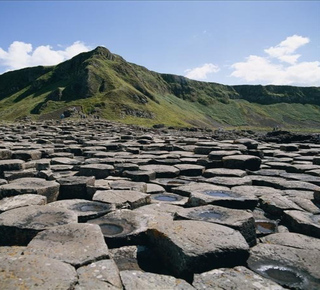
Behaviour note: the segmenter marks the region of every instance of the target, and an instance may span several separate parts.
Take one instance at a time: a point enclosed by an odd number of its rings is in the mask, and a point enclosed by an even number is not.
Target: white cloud
[[[251,55],[243,62],[234,63],[232,67],[234,70],[231,75],[231,76],[243,79],[248,82],[258,82],[264,84],[287,85],[318,86],[320,85],[320,61],[306,62],[298,62],[300,55],[298,54],[294,54],[298,48],[310,42],[308,38],[296,35],[287,38],[279,44],[264,50],[269,55],[264,57],[262,56]]]
[[[218,72],[220,69],[218,66],[211,63],[207,63],[202,66],[191,69],[185,70],[186,75],[184,75],[188,78],[198,80],[203,80],[207,79],[207,75],[210,74]]]
[[[54,50],[51,46],[47,45],[43,46],[39,46],[34,49],[31,44],[18,41],[14,41],[9,47],[7,52],[0,47],[0,66],[5,67],[5,70],[13,70],[22,68],[27,67],[41,65],[55,65],[66,60],[71,58],[79,53],[89,51],[91,48],[87,46],[83,43],[79,41],[75,42],[71,45],[67,47],[63,50]]]

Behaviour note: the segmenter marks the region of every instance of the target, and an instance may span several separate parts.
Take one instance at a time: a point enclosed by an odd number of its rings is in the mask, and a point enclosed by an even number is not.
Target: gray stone
[[[58,199],[71,199],[75,198],[80,199],[92,199],[88,191],[88,186],[94,186],[95,182],[95,177],[91,176],[92,177],[78,176],[69,176],[71,177],[67,177],[56,180],[59,182],[60,186],[60,191]]]
[[[147,184],[143,182],[135,182],[127,180],[116,180],[114,181],[110,181],[109,184],[111,189],[116,190],[126,190],[139,191],[145,193],[147,192]]]
[[[56,200],[59,193],[59,189],[60,185],[54,181],[48,181],[44,179],[40,178],[21,178],[12,181],[11,183],[0,186],[0,194],[4,197],[17,195],[24,194],[37,194],[41,195],[46,196],[48,203]]]
[[[78,165],[82,163],[79,160],[71,158],[65,157],[55,157],[51,159],[51,164],[54,165],[58,164],[59,165]]]
[[[229,187],[247,185],[251,185],[252,183],[251,179],[248,177],[247,176],[243,177],[231,177],[217,176],[215,177],[214,177],[206,179],[206,182],[218,185],[226,186]]]
[[[93,197],[93,200],[106,203],[111,204],[118,208],[128,208],[133,209],[147,204],[150,203],[150,195],[138,191],[126,190],[97,190]]]
[[[12,151],[8,149],[0,149],[0,160],[9,159],[13,158],[12,157]]]
[[[256,242],[255,222],[252,213],[247,211],[231,209],[212,205],[208,205],[206,206],[201,206],[194,208],[182,208],[178,210],[175,214],[175,219],[186,219],[204,221],[218,224],[230,227],[240,232],[246,240],[250,246],[255,246]]]
[[[205,289],[212,289],[223,290],[227,289],[248,290],[277,290],[286,289],[274,282],[261,276],[242,266],[236,266],[238,267],[227,269],[229,268],[223,268],[212,270],[208,272],[197,274],[194,277],[193,285],[196,289],[200,290]]]
[[[25,162],[23,160],[17,159],[10,159],[6,160],[0,160],[0,175],[3,171],[12,170],[23,170],[25,167]]]
[[[196,191],[208,191],[213,190],[211,191],[218,190],[229,190],[229,188],[228,187],[220,186],[202,182],[190,182],[187,184],[175,187],[172,188],[172,192],[176,193],[183,196],[190,196],[190,194]]]
[[[140,170],[143,170],[152,171],[156,173],[156,178],[169,178],[176,177],[179,175],[180,171],[179,169],[173,166],[165,165],[142,165],[144,166],[140,166]]]
[[[295,210],[286,210],[288,211],[284,211],[284,221],[287,227],[292,231],[318,238],[320,238],[320,215],[314,215],[311,213]]]
[[[174,166],[180,170],[180,175],[191,176],[197,176],[202,175],[205,169],[205,167],[200,165],[190,164],[177,164]]]
[[[20,159],[26,161],[33,160],[37,160],[41,158],[42,154],[43,153],[39,150],[17,150],[12,152],[12,158],[15,159]]]
[[[25,245],[31,241],[35,237],[38,232],[53,226],[77,222],[77,215],[68,210],[50,207],[47,205],[40,206],[34,205],[10,210],[0,214],[0,245],[4,246],[9,245]]]
[[[47,198],[44,196],[37,195],[31,194],[22,194],[24,195],[12,196],[14,197],[3,198],[0,202],[0,213],[9,210],[16,208],[28,206],[33,205],[43,205],[47,203]]]
[[[82,165],[80,166],[78,175],[83,176],[95,176],[96,179],[103,179],[111,175],[112,171],[114,171],[114,167],[112,165],[104,164],[89,164],[85,165]]]
[[[182,206],[186,204],[188,200],[188,198],[177,194],[170,193],[164,192],[165,193],[152,194],[151,197],[151,203],[167,203],[176,205],[180,205]]]
[[[104,239],[99,226],[91,224],[80,224],[75,223],[52,227],[41,232],[29,243],[24,253],[27,254],[34,254],[44,256],[65,262],[77,267],[79,267],[90,263],[96,261],[109,258],[108,248],[104,241]]]
[[[203,176],[208,178],[217,176],[234,177],[243,177],[247,175],[246,172],[246,171],[238,169],[217,168],[216,168],[212,168],[210,169],[206,169],[204,173],[203,172]]]
[[[226,156],[241,155],[241,152],[236,150],[217,150],[215,151],[211,151],[208,155],[209,159],[212,160],[222,161],[222,159]]]
[[[234,143],[237,144],[241,144],[245,146],[249,149],[257,149],[259,144],[258,142],[252,139],[246,138],[240,138],[242,139],[238,139],[234,140]]]
[[[281,285],[287,288],[313,290],[319,289],[320,282],[319,265],[320,251],[316,251],[307,249],[300,249],[295,247],[279,245],[280,244],[266,244],[262,243],[257,245],[250,250],[250,256],[248,260],[248,264],[249,268],[265,278],[272,280]]]
[[[123,284],[124,288],[127,290],[132,290],[141,289],[141,290],[158,289],[174,290],[195,289],[184,280],[175,278],[171,276],[157,274],[131,270],[127,270],[125,271],[121,271],[120,274]]]
[[[93,289],[97,290],[110,289],[122,289],[122,283],[120,278],[120,274],[117,266],[114,261],[110,259],[111,260],[103,260],[91,263],[89,265],[78,268],[77,271],[79,278],[78,284],[75,289],[78,290]]]
[[[152,170],[137,170],[133,171],[125,171],[123,174],[123,176],[125,176],[129,178],[134,181],[141,182],[148,182],[156,178],[156,172]]]
[[[164,220],[155,224],[154,228],[148,231],[150,242],[156,247],[156,251],[160,254],[161,258],[174,275],[190,280],[192,273],[199,273],[219,267],[232,267],[244,263],[248,256],[248,245],[243,237],[239,232],[227,227],[216,224],[199,221],[186,221],[188,220],[169,222]]]
[[[78,221],[81,222],[86,222],[87,220],[99,217],[108,213],[115,209],[115,207],[109,204],[104,203],[100,202],[91,201],[80,199],[74,199],[70,200],[62,200],[50,203],[48,206],[63,208],[73,211],[78,217]]]
[[[9,257],[11,256],[4,257],[0,256],[0,289],[37,289],[41,290],[46,289],[73,289],[77,281],[77,275],[75,269],[71,266],[60,261],[53,259],[36,255],[26,255],[18,257]]]
[[[86,222],[99,225],[108,246],[112,248],[126,245],[139,244],[146,244],[146,232],[148,229],[148,225],[150,220],[149,216],[136,211],[126,210],[117,210],[98,218],[90,220]]]
[[[147,183],[147,192],[145,192],[149,194],[153,194],[164,193],[165,191],[165,189],[161,186],[157,184],[149,183]]]
[[[223,164],[224,167],[233,169],[237,169],[246,170],[246,169],[254,171],[260,169],[261,161],[262,160],[258,157],[249,155],[236,155],[232,156],[226,156],[222,158]]]

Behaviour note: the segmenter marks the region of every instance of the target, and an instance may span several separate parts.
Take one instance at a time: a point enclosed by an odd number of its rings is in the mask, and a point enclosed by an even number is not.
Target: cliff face
[[[151,123],[162,122],[174,125],[181,125],[194,124],[198,125],[217,124],[239,126],[246,126],[270,124],[270,126],[291,119],[287,124],[300,123],[305,110],[309,110],[310,120],[316,124],[320,119],[320,87],[268,86],[230,86],[214,83],[201,82],[188,79],[182,76],[156,73],[136,64],[126,62],[123,58],[102,47],[98,47],[93,51],[81,54],[67,61],[55,66],[47,67],[34,67],[6,73],[0,76],[0,119],[11,120],[21,117],[30,115],[34,118],[38,118],[49,113],[52,118],[52,112],[59,111],[69,106],[80,106],[83,113],[93,113],[109,119],[126,121],[134,123],[143,123],[143,119],[152,119]],[[300,112],[295,116],[280,116],[269,113],[277,109],[269,107],[284,103]],[[309,119],[305,125],[310,126]]]

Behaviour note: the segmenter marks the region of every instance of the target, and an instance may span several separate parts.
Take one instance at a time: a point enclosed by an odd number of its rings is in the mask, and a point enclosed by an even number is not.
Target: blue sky
[[[65,60],[80,52],[92,49],[99,45],[105,46],[112,52],[120,55],[128,61],[144,66],[153,71],[182,75],[195,79],[226,84],[283,84],[307,86],[320,86],[320,2],[316,1],[0,1],[0,73],[28,66],[43,65],[51,65]]]

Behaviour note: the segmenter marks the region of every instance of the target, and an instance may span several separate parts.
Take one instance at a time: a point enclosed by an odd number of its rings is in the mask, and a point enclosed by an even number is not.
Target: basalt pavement
[[[145,129],[98,120],[66,121],[53,121],[0,125],[0,289],[244,289],[320,289],[320,145],[312,142],[279,143],[254,140],[253,136],[218,138],[208,130]]]

